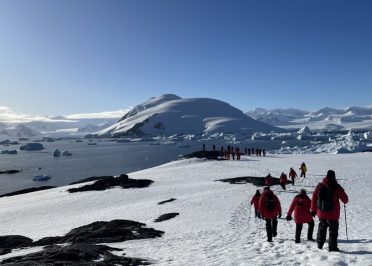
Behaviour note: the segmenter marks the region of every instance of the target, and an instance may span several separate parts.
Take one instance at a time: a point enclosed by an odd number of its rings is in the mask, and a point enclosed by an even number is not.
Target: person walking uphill
[[[268,242],[272,242],[272,238],[277,236],[277,217],[281,218],[281,205],[279,200],[275,194],[271,191],[269,187],[265,187],[260,199],[259,204],[259,210],[264,220],[265,218],[266,224],[267,240]]]
[[[302,228],[304,223],[308,223],[308,229],[307,240],[314,241],[313,236],[314,222],[311,213],[311,202],[310,198],[306,195],[306,190],[301,189],[300,193],[294,197],[291,204],[286,217],[287,221],[292,220],[292,213],[294,210],[294,218],[296,225],[295,239],[295,243],[300,243],[300,239]]]
[[[254,196],[252,198],[250,204],[254,206],[255,213],[255,217],[257,218],[261,218],[261,216],[259,210],[259,202],[261,195],[259,191],[260,190],[256,190],[256,192]]]
[[[265,185],[269,187],[269,189],[271,185],[272,186],[274,181],[271,175],[272,174],[268,174],[265,178]]]
[[[285,190],[286,190],[286,185],[288,181],[287,176],[283,171],[280,176],[279,183],[281,187]]]
[[[303,161],[299,169],[301,172],[300,177],[304,177],[305,178],[306,176],[307,168],[305,163]]]
[[[339,200],[341,200],[344,204],[348,203],[348,197],[344,190],[338,183],[336,180],[336,176],[334,170],[328,170],[326,177],[324,178],[322,182],[318,184],[313,193],[312,198],[312,204],[311,208],[313,216],[317,215],[319,219],[319,225],[317,235],[317,244],[319,249],[322,249],[324,244],[326,240],[327,230],[329,226],[329,237],[328,248],[330,252],[335,251],[339,251],[337,244],[338,233],[340,213],[340,205]]]
[[[294,181],[297,176],[298,176],[295,170],[291,167],[290,166],[290,170],[288,175],[291,179],[293,187],[294,185]]]

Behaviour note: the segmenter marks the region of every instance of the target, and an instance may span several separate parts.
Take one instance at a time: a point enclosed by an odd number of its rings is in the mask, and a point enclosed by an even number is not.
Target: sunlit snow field
[[[24,235],[35,240],[47,236],[66,234],[70,229],[99,220],[128,219],[145,223],[150,227],[165,231],[164,237],[147,240],[128,241],[108,245],[123,248],[126,255],[144,258],[149,260],[156,265],[372,265],[372,193],[372,172],[372,153],[356,153],[354,154],[323,154],[269,155],[265,157],[253,157],[243,156],[241,161],[207,161],[199,159],[182,160],[128,174],[132,178],[147,178],[155,181],[150,187],[141,189],[131,189],[125,190],[118,188],[102,191],[70,194],[66,191],[67,187],[0,199],[0,216],[1,222],[0,235],[17,234]],[[287,172],[292,165],[297,170],[302,161],[306,162],[308,169],[307,179],[300,178],[293,188],[290,184],[285,192],[277,185],[273,189],[281,201],[284,218],[292,199],[300,189],[305,188],[310,194],[329,168],[335,170],[337,178],[349,196],[350,202],[347,206],[347,221],[349,242],[346,241],[345,219],[343,206],[340,220],[339,243],[340,253],[328,253],[326,242],[323,250],[318,250],[315,243],[306,241],[307,224],[302,231],[302,243],[294,244],[295,223],[279,219],[278,234],[273,243],[267,243],[264,222],[255,218],[249,202],[257,187],[250,184],[235,185],[214,181],[218,179],[250,175],[264,176],[269,173],[277,177],[281,171]],[[179,211],[180,215],[170,220],[159,223],[153,222],[160,214]],[[156,203],[173,197],[178,200],[162,205]],[[35,249],[18,251],[18,253],[34,252]],[[0,258],[15,256],[14,252]],[[317,220],[314,235],[317,229]]]

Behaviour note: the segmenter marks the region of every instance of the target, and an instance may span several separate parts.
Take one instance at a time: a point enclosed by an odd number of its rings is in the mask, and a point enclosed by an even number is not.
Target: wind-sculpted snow
[[[143,222],[150,228],[166,232],[162,237],[104,244],[110,247],[122,249],[128,257],[145,258],[155,265],[278,265],[303,265],[307,266],[340,265],[353,265],[362,266],[371,265],[372,251],[372,230],[369,222],[372,218],[371,192],[372,153],[354,153],[347,154],[267,154],[266,157],[242,156],[241,161],[192,159],[181,160],[130,174],[131,178],[154,180],[154,184],[145,189],[128,189],[114,188],[103,191],[92,191],[84,193],[67,193],[66,189],[82,186],[78,184],[63,188],[58,188],[11,197],[0,198],[0,216],[2,220],[0,235],[22,235],[32,239],[39,239],[50,236],[64,236],[72,229],[99,221],[108,221],[116,219],[124,219]],[[295,222],[278,219],[278,234],[273,243],[266,242],[265,221],[255,218],[249,202],[258,187],[248,183],[236,185],[215,181],[220,179],[249,176],[262,177],[269,173],[276,178],[282,172],[288,173],[289,167],[294,167],[296,171],[302,162],[306,163],[308,170],[306,178],[296,178],[294,186],[288,184],[286,192],[276,185],[272,189],[281,202],[284,217],[294,196],[304,187],[309,195],[330,169],[334,170],[338,181],[348,194],[350,201],[346,206],[348,237],[347,242],[344,206],[342,210],[339,229],[339,243],[340,253],[328,252],[326,243],[323,249],[319,250],[315,243],[306,241],[306,224],[302,233],[301,243],[295,244]],[[32,248],[13,251],[0,257],[2,260],[39,251]],[[162,214],[176,212],[181,214],[175,218],[159,223],[153,221]],[[159,205],[157,203],[172,198],[178,199],[170,203]],[[319,220],[315,217],[315,237]],[[115,255],[122,255],[122,252],[111,251]]]

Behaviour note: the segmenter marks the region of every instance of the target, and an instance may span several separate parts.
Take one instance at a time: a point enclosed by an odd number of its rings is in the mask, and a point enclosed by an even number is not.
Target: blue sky
[[[325,106],[340,107],[372,105],[372,1],[296,1],[241,1],[143,0],[123,1],[66,0],[60,1],[36,0],[1,0],[0,5],[0,104],[17,111],[33,114],[62,114],[95,112],[122,109],[142,102],[150,97],[166,93],[173,93],[185,98],[194,97],[207,97],[222,100],[245,111],[257,107],[273,108],[288,107],[312,110]]]

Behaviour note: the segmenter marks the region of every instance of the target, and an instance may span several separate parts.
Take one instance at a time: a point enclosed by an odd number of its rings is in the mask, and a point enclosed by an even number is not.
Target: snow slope
[[[129,174],[130,178],[147,178],[155,181],[150,187],[142,189],[131,189],[125,190],[118,188],[103,191],[68,194],[65,187],[0,199],[0,235],[19,234],[36,239],[43,237],[64,234],[73,228],[99,220],[110,220],[115,218],[136,220],[156,229],[166,231],[162,238],[130,241],[108,245],[123,248],[127,255],[149,259],[156,265],[364,265],[372,265],[372,197],[371,191],[372,153],[357,153],[355,154],[343,154],[269,155],[265,157],[242,157],[242,161],[206,161],[199,159],[192,159],[177,161],[153,168]],[[283,171],[287,172],[290,166],[297,168],[303,160],[308,165],[308,177],[299,179],[294,187],[289,185],[287,191],[282,191],[278,185],[272,188],[281,200],[284,217],[292,199],[302,187],[311,192],[329,168],[335,170],[340,183],[348,194],[351,202],[347,205],[347,219],[349,242],[346,242],[344,213],[340,216],[339,245],[342,253],[328,253],[326,242],[324,250],[318,250],[315,243],[305,241],[306,224],[302,233],[302,243],[294,244],[295,224],[279,218],[278,234],[273,243],[266,242],[265,226],[262,220],[255,219],[249,201],[257,188],[251,184],[235,185],[214,181],[217,179],[251,175],[263,176],[269,173],[276,177]],[[171,220],[159,223],[152,222],[157,216],[170,212],[180,212],[179,216]],[[0,257],[2,259],[22,253],[34,252],[37,248],[22,250]],[[156,203],[173,197],[178,200],[162,205]]]
[[[195,134],[197,135],[219,133],[252,134],[257,131],[268,132],[273,131],[282,132],[285,130],[262,123],[246,116],[243,112],[224,102],[213,99],[205,98],[197,98],[183,99],[175,95],[170,94],[166,94],[158,97],[154,97],[135,107],[124,116],[119,122],[108,128],[98,132],[96,136],[107,137],[116,137],[132,135],[139,136],[148,135],[152,136],[167,135],[167,136],[177,134],[181,135],[188,134]]]
[[[262,108],[257,108],[251,111],[246,112],[247,115],[262,122],[289,129],[292,128],[300,128],[307,126],[311,129],[338,130],[363,129],[371,129],[372,125],[372,106],[364,107],[353,106],[351,107],[341,109],[326,107],[312,112],[294,109],[275,109],[269,110]]]

